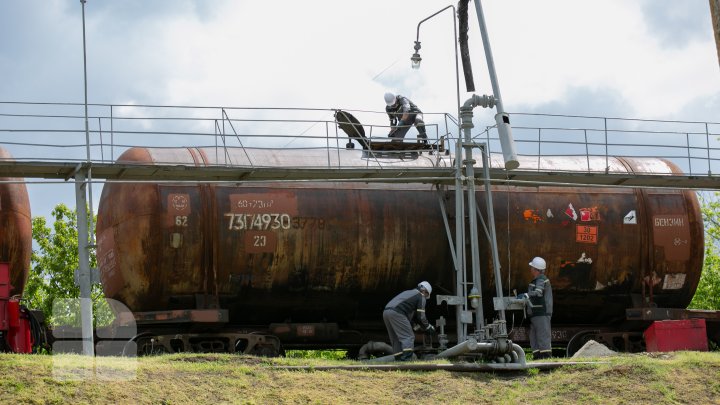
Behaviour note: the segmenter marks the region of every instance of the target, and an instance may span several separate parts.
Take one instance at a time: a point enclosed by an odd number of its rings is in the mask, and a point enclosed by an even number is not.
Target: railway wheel
[[[566,357],[571,357],[590,340],[597,340],[598,338],[599,331],[595,330],[586,330],[576,333],[570,340],[567,345],[566,352]]]
[[[142,337],[137,339],[137,350],[138,356],[143,356],[158,355],[168,353],[164,346],[157,341],[154,337]]]

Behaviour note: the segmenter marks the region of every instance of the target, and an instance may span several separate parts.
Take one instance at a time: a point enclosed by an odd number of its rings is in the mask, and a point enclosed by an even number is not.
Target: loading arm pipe
[[[464,109],[472,109],[475,107],[480,106],[484,108],[493,108],[496,104],[496,99],[492,96],[484,95],[480,96],[473,94],[469,99],[465,101],[462,107]]]
[[[475,0],[476,11],[486,58],[487,65],[496,106],[497,105],[495,119],[505,163],[506,170],[513,170],[519,167],[519,163],[514,144],[510,122],[509,115],[505,112],[497,76],[488,33],[481,2],[480,0]]]
[[[435,358],[447,358],[456,357],[469,352],[476,351],[481,345],[473,338],[468,338],[468,339],[458,344],[439,353]],[[485,342],[483,345],[487,345]]]

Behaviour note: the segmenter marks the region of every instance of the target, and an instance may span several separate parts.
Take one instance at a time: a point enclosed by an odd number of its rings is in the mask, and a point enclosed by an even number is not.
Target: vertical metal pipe
[[[450,228],[444,201],[443,202],[442,192],[438,184],[437,189],[438,200],[445,228],[448,242],[451,253],[451,257],[453,262],[453,268],[458,269],[458,261],[456,256],[455,247],[452,236],[451,230]]]
[[[489,170],[490,161],[487,145],[481,145],[481,150],[483,162],[483,168],[485,191],[486,206],[487,208],[488,223],[491,245],[496,289],[496,296],[502,299],[503,295],[498,251],[494,213],[493,200],[491,192],[491,188]],[[501,321],[505,321],[505,314],[504,309],[499,311],[499,318]],[[500,333],[505,334],[505,329]]]
[[[85,6],[86,0],[80,0],[82,4],[82,15],[83,37],[83,54],[84,88],[84,114],[86,142],[86,160],[89,166],[91,161],[90,148],[89,125],[87,78],[86,36],[85,23]],[[88,165],[88,180],[87,184],[88,186],[86,191],[89,195],[90,205],[90,212],[93,213],[92,200],[92,185],[91,170]],[[93,221],[95,221],[92,214],[89,219],[89,233],[94,243]]]
[[[78,240],[79,280],[81,307],[81,320],[83,355],[94,356],[92,301],[91,303],[91,289],[92,283],[89,264],[88,223],[86,178],[83,169],[77,171],[75,178],[76,207],[78,234]],[[80,0],[82,7],[83,58],[84,74],[84,101],[86,145],[86,158],[89,166],[90,160],[90,148],[87,95],[87,77],[85,19],[85,6],[86,0]]]
[[[482,292],[479,256],[479,251],[477,229],[477,216],[474,209],[476,205],[475,190],[475,186],[474,161],[472,153],[472,144],[471,129],[473,128],[472,117],[472,106],[467,106],[467,102],[461,109],[461,127],[464,134],[463,138],[464,142],[465,154],[464,158],[467,194],[468,211],[471,252],[471,265],[473,281],[473,286],[478,292]],[[484,323],[482,305],[475,309],[476,314],[475,325],[477,332],[481,329]]]
[[[93,320],[91,296],[91,287],[92,283],[90,270],[89,266],[87,208],[85,186],[86,186],[84,169],[79,169],[75,175],[76,204],[78,239],[78,257],[79,263],[78,274],[78,278],[80,290],[81,321],[83,355],[94,356],[93,327]]]
[[[85,123],[86,145],[86,153],[87,161],[90,162],[90,146],[89,133],[88,110],[87,83],[86,42],[85,19],[85,6],[86,0],[80,0],[82,7],[82,23],[83,45],[83,59],[84,81],[84,99]]]
[[[464,233],[464,204],[461,162],[462,158],[461,139],[459,133],[456,142],[456,151],[455,160],[456,164],[455,177],[455,199],[456,205],[455,210],[456,232],[456,242],[455,246],[457,259],[455,272],[456,276],[456,295],[466,297],[465,286],[465,270],[466,272],[464,249],[465,240]],[[466,340],[466,325],[461,322],[461,315],[467,304],[467,301],[461,306],[456,306],[456,315],[458,343]]]
[[[92,187],[92,168],[88,167],[87,192],[89,203],[88,205],[89,209],[88,221],[89,225],[88,227],[88,231],[90,242],[88,249],[95,248],[95,236],[94,215],[94,211]]]
[[[458,40],[456,16],[457,14],[455,7],[453,5],[449,5],[422,20],[418,23],[416,31],[416,43],[419,44],[419,35],[420,25],[424,22],[430,19],[444,11],[448,9],[452,9],[453,13],[452,17],[453,19],[453,29],[454,34],[453,39],[455,54],[456,85],[458,119],[459,119],[460,109],[460,92],[459,79],[458,44]],[[457,135],[460,137],[460,134]]]
[[[455,270],[456,278],[456,294],[464,297],[468,296],[465,290],[465,261],[464,246],[465,242],[464,233],[464,223],[463,188],[461,179],[462,175],[461,163],[462,155],[462,150],[460,146],[461,139],[460,118],[460,95],[457,33],[456,10],[453,5],[449,5],[426,18],[420,21],[417,26],[416,39],[416,43],[419,47],[419,35],[420,25],[424,22],[448,9],[453,9],[453,40],[455,56],[456,89],[458,120],[458,141],[456,145],[456,183],[455,187],[456,191],[456,241],[455,245],[457,258]],[[456,305],[456,314],[458,342],[463,341],[466,336],[466,325],[461,322],[461,313],[466,308],[467,302],[465,302],[462,307]]]

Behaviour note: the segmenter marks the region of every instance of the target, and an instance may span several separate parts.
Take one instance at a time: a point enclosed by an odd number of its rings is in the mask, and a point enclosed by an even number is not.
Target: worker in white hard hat
[[[545,274],[547,265],[545,260],[541,257],[534,257],[529,264],[530,269],[533,279],[529,285],[527,293],[523,294],[518,298],[526,298],[526,313],[529,318],[531,323],[530,334],[530,343],[534,360],[543,359],[551,357],[552,352],[551,347],[551,318],[553,310],[553,300],[551,284],[549,280]]]
[[[396,140],[403,139],[409,130],[414,124],[418,131],[418,141],[427,145],[427,136],[422,114],[422,111],[410,100],[406,97],[388,92],[383,95],[386,103],[386,112],[390,120],[390,124],[392,128],[388,136]]]
[[[414,289],[403,291],[388,302],[383,312],[383,319],[387,329],[396,360],[401,361],[408,361],[413,359],[414,340],[415,336],[411,323],[415,322],[425,329],[425,333],[431,334],[435,332],[434,328],[428,321],[425,314],[425,309],[426,301],[430,296],[432,289],[430,283],[426,281],[422,281]]]

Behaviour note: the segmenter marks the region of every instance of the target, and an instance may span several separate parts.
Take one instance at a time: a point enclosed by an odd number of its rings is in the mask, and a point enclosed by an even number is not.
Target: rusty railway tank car
[[[122,302],[135,313],[222,308],[229,312],[225,324],[278,336],[284,345],[311,348],[363,344],[370,338],[386,339],[381,313],[388,298],[422,280],[429,280],[438,294],[454,294],[453,265],[440,203],[445,205],[451,227],[454,223],[455,194],[451,187],[439,190],[426,184],[324,182],[245,183],[232,186],[215,184],[115,183],[105,185],[100,202],[97,227],[99,267],[106,296]],[[625,320],[625,309],[646,305],[685,309],[699,281],[703,257],[703,226],[695,193],[681,190],[497,186],[492,190],[504,291],[525,291],[530,277],[526,263],[537,254],[547,258],[555,296],[553,325],[608,324]],[[119,157],[118,163],[217,165],[215,149],[189,148],[168,149],[132,148]],[[316,159],[327,166],[328,156],[309,156],[307,151],[254,150],[252,159],[265,164],[295,166],[300,160]],[[670,163],[660,159],[612,158],[610,170],[670,173],[679,171]],[[495,289],[489,245],[485,239],[480,249],[483,293],[489,309]],[[421,167],[453,164],[450,157],[420,155],[417,159],[396,163]],[[454,310],[431,302],[428,309],[429,319],[454,319]],[[231,163],[249,165],[246,151],[228,151]],[[360,159],[359,151],[338,151],[349,159]],[[568,157],[562,164],[570,166],[578,164]]]
[[[39,323],[34,315],[21,304],[21,298],[29,274],[30,260],[32,245],[32,231],[30,207],[26,186],[21,179],[13,178],[0,178],[0,242],[0,351],[8,351],[18,353],[29,353],[33,350],[33,346],[41,344]],[[12,157],[7,150],[0,148],[0,160],[7,161],[12,161]]]
[[[32,234],[31,213],[27,189],[21,178],[1,178],[0,191],[0,235],[0,262],[9,263],[9,276],[10,280],[9,296],[21,296],[23,292],[29,274],[30,260],[32,249]],[[0,160],[12,160],[12,155],[6,150],[0,147]]]

